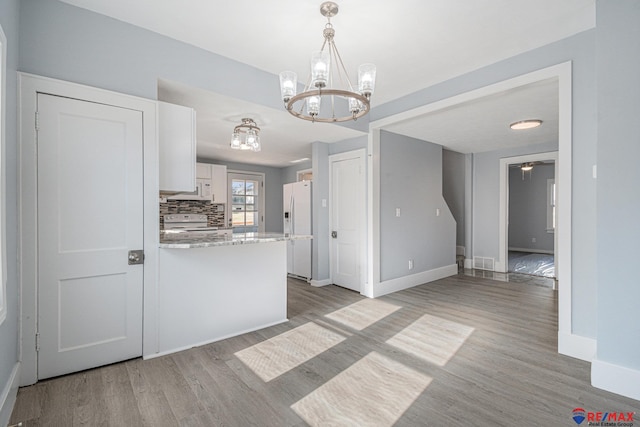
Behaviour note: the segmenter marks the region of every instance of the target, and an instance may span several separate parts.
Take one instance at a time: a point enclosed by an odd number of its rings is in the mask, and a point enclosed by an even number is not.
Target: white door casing
[[[330,230],[332,234],[330,246],[330,267],[332,283],[355,291],[362,292],[364,285],[364,274],[366,270],[366,259],[364,251],[367,245],[362,241],[365,237],[366,223],[365,182],[365,150],[356,150],[330,156],[330,198],[331,202],[330,225]]]
[[[143,265],[128,265],[128,250],[143,250],[143,123],[142,112],[113,106],[38,93],[38,316],[39,349],[38,358],[38,378],[42,379],[132,358],[142,355]]]

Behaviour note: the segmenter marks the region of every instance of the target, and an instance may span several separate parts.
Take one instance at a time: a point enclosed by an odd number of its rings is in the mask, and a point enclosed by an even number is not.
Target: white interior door
[[[128,109],[39,93],[38,98],[38,265],[38,379],[47,378],[140,356],[142,352],[143,265],[128,265],[128,250],[143,250],[143,165],[142,112]]]
[[[366,217],[364,174],[364,153],[357,151],[355,152],[331,156],[330,160],[331,168],[330,184],[331,192],[331,277],[334,284],[360,292],[362,285],[361,273],[365,268],[362,251],[365,247],[362,242],[364,234]]]

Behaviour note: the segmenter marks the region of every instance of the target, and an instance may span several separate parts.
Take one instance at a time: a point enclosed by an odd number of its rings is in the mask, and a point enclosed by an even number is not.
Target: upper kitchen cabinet
[[[158,101],[157,116],[159,143],[159,188],[161,192],[193,192],[196,188],[196,121],[195,110],[191,108]]]
[[[212,185],[213,201],[217,203],[227,203],[227,169],[226,165],[211,165],[212,177]]]
[[[196,163],[196,176],[198,182],[207,182],[210,186],[210,193],[204,192],[211,201],[217,203],[227,203],[227,169],[226,165],[211,164],[205,163]]]

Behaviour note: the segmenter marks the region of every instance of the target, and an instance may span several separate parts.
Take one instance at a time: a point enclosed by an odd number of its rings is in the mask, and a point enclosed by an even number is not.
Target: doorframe
[[[359,166],[361,170],[360,176],[361,194],[360,227],[358,233],[360,237],[359,240],[359,261],[360,259],[359,277],[360,293],[367,296],[365,286],[368,268],[367,267],[367,237],[366,228],[367,217],[366,213],[367,205],[365,196],[367,193],[366,151],[365,148],[334,154],[328,156],[329,172],[329,199],[332,204],[334,195],[333,172],[333,163],[350,159],[358,159]],[[333,283],[333,274],[334,270],[333,265],[333,245],[330,240],[329,249],[329,272],[331,283]],[[329,230],[333,229],[333,211],[331,206],[329,213]]]
[[[495,263],[495,270],[504,273],[508,273],[508,235],[509,213],[509,166],[513,164],[519,164],[529,162],[554,160],[554,177],[558,196],[562,191],[562,182],[557,178],[559,173],[558,151],[540,153],[510,157],[500,159],[500,183],[499,234],[499,258]],[[564,260],[558,252],[558,237],[561,233],[560,228],[560,224],[558,223],[554,232],[554,266],[557,279],[560,271],[559,264],[560,259]],[[562,210],[561,200],[557,200],[556,204],[558,213]]]
[[[258,232],[264,232],[266,227],[265,225],[266,221],[266,174],[262,172],[257,172],[241,170],[229,169],[227,171],[227,199],[226,204],[228,226],[232,221],[232,205],[231,201],[233,196],[232,191],[232,177],[230,180],[229,176],[233,174],[238,175],[252,175],[261,177],[262,187],[262,192],[259,196],[259,208],[262,218],[260,222]]]
[[[35,114],[37,110],[37,94],[42,93],[109,105],[143,112],[143,165],[144,169],[143,208],[145,262],[143,268],[143,356],[158,353],[157,306],[157,262],[159,235],[158,196],[159,192],[158,153],[156,130],[156,101],[137,97],[65,81],[19,72],[18,77],[18,108],[19,120],[18,129],[20,173],[18,179],[18,228],[20,287],[21,291],[20,340],[20,350],[19,359],[21,363],[20,386],[37,383],[37,353],[35,348],[38,314],[37,299],[38,267],[37,250],[38,223],[37,210],[37,149],[35,123]]]
[[[558,280],[562,283],[558,291],[558,353],[590,361],[595,353],[595,340],[573,334],[572,321],[572,261],[571,257],[572,235],[572,61],[567,61],[562,63],[524,74],[424,105],[374,121],[369,124],[368,158],[368,237],[370,244],[368,248],[368,268],[367,293],[373,294],[376,287],[380,282],[380,131],[391,124],[439,110],[524,85],[552,78],[558,78],[559,95],[558,174],[555,179],[563,183],[564,190],[558,193],[558,203],[564,207],[558,210],[558,226],[561,231],[557,237],[559,256],[566,260],[559,272]]]

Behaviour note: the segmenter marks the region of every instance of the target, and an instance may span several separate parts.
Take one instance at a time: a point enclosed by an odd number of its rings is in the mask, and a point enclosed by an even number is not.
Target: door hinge
[[[36,333],[35,342],[35,346],[37,353],[40,349],[40,333]]]
[[[40,130],[39,123],[39,113],[37,110],[35,113],[35,130],[38,131]]]

